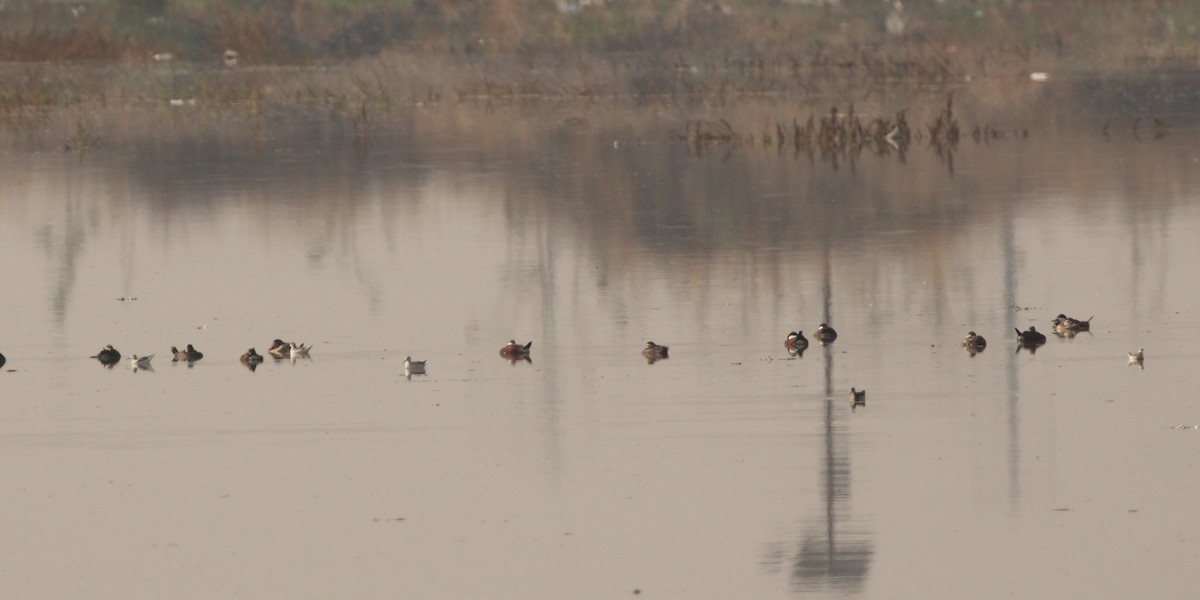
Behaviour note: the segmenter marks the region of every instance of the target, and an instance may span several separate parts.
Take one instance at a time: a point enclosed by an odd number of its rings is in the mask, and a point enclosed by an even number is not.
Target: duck
[[[293,359],[302,358],[309,358],[309,352],[313,347],[311,344],[306,346],[303,344],[290,343],[289,347],[289,351],[288,355]]]
[[[268,352],[275,358],[286,358],[292,356],[292,347],[297,346],[300,348],[301,356],[308,357],[308,351],[312,349],[312,345],[305,346],[303,343],[297,344],[293,342],[289,343],[277,338],[273,341],[271,346],[268,348]]]
[[[815,336],[822,344],[832,343],[838,336],[836,331],[825,323],[821,323],[817,328]]]
[[[802,331],[796,331],[794,332],[790,332],[785,340],[785,348],[791,352],[796,353],[801,352],[807,348],[809,344],[809,340],[804,336]]]
[[[1052,322],[1054,331],[1059,334],[1072,334],[1084,331],[1090,331],[1090,322],[1094,316],[1090,317],[1086,320],[1081,320],[1066,316],[1065,314],[1060,313]]]
[[[658,360],[669,358],[668,352],[669,348],[666,346],[656,344],[652,341],[648,341],[642,352],[642,354],[650,364]]]
[[[171,347],[171,351],[173,356],[172,362],[185,361],[192,362],[202,359],[204,355],[194,348],[192,344],[188,344],[185,350],[179,350],[174,346]]]
[[[121,358],[121,354],[111,344],[106,346],[96,355],[90,356],[89,358],[98,359],[101,364],[105,366],[112,366],[119,362]]]
[[[412,361],[411,356],[407,356],[403,364],[406,375],[415,374],[425,374],[427,361],[426,360],[418,361]]]
[[[530,349],[532,345],[532,340],[523,346],[515,342],[515,340],[511,340],[508,344],[501,348],[500,355],[503,357],[513,361],[520,359],[530,360]]]
[[[129,357],[128,361],[133,369],[141,368],[149,368],[151,365],[151,361],[155,355],[153,354],[139,357],[138,355],[134,354]]]
[[[1144,360],[1144,348],[1139,348],[1138,352],[1128,352],[1128,363],[1141,365]]]
[[[240,357],[241,362],[248,364],[255,364],[263,362],[264,357],[257,353],[255,348],[252,347]]]
[[[1046,336],[1040,332],[1036,331],[1035,327],[1031,325],[1027,331],[1023,332],[1015,328],[1017,335],[1017,339],[1020,344],[1025,346],[1040,345],[1046,343]]]
[[[856,390],[853,386],[850,391],[851,403],[852,409],[856,408],[860,406],[865,406],[866,402],[866,390]]]
[[[961,345],[965,347],[973,354],[974,354],[985,349],[986,345],[986,341],[984,337],[973,331],[969,331]]]

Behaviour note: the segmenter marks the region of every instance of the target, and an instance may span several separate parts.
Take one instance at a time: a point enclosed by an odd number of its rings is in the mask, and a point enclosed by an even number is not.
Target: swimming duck
[[[816,331],[815,337],[823,344],[832,343],[838,336],[836,331],[825,323],[821,323]]]
[[[107,345],[97,354],[88,358],[98,359],[102,365],[111,367],[121,360],[121,354],[111,345]]]
[[[303,344],[290,343],[288,355],[291,359],[304,358],[309,358],[309,352],[313,347],[311,344],[306,346]]]
[[[985,349],[986,345],[986,341],[984,337],[971,330],[966,336],[962,344],[969,351],[974,354]]]
[[[513,361],[520,359],[530,360],[530,349],[532,345],[532,340],[523,346],[516,343],[515,340],[510,340],[510,342],[500,350],[500,355],[503,357]]]
[[[240,357],[240,362],[254,373],[259,365],[264,361],[264,357],[257,353],[256,349],[252,347]]]
[[[1027,347],[1044,344],[1046,341],[1046,335],[1036,331],[1035,327],[1031,325],[1027,331],[1023,332],[1015,328],[1017,335],[1017,339],[1020,344]]]
[[[299,344],[285,342],[277,338],[267,350],[274,358],[286,358],[292,356],[292,346],[299,346],[302,357],[308,357],[308,351],[312,349],[312,345],[305,346],[303,343]]]
[[[412,361],[411,356],[407,356],[403,364],[406,375],[417,374],[425,374],[427,361]]]
[[[866,390],[857,390],[852,386],[850,393],[852,409],[856,408],[860,406],[865,406],[866,402]]]
[[[193,362],[203,358],[203,353],[198,351],[190,344],[188,344],[185,350],[179,350],[174,346],[171,347],[171,351],[173,356],[172,362],[184,361]]]
[[[808,347],[809,343],[808,339],[805,338],[802,331],[796,331],[794,332],[790,332],[785,340],[785,348],[794,353],[801,352]]]
[[[1144,348],[1139,348],[1138,352],[1128,352],[1128,360],[1129,364],[1135,364],[1142,365],[1144,360]]]
[[[666,346],[656,344],[652,341],[648,341],[646,347],[643,349],[642,354],[647,360],[650,363],[656,362],[657,360],[669,358],[668,353],[668,347]]]
[[[1084,331],[1090,331],[1090,322],[1094,316],[1090,317],[1086,320],[1081,320],[1066,316],[1060,313],[1052,322],[1054,331],[1059,334],[1073,334]]]

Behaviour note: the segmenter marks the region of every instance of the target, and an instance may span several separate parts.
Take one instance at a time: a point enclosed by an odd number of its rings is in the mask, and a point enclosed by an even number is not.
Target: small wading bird
[[[797,354],[801,353],[809,346],[809,341],[804,336],[802,331],[797,331],[793,332],[790,332],[785,340],[785,348],[790,352],[788,353]]]
[[[1137,352],[1128,352],[1128,364],[1137,364],[1140,368],[1143,364],[1144,358],[1144,349],[1140,348]]]
[[[121,354],[111,345],[106,345],[98,354],[90,357],[98,360],[102,365],[110,367],[119,362],[121,358]]]
[[[532,344],[532,340],[523,346],[516,343],[515,340],[511,340],[508,344],[501,348],[500,355],[514,362],[521,359],[531,362],[530,355],[530,351]]]
[[[427,361],[424,360],[420,361],[413,361],[410,356],[406,356],[404,363],[404,368],[406,375],[419,374],[425,374]]]
[[[151,361],[155,355],[151,354],[146,356],[139,357],[138,355],[134,354],[128,358],[131,367],[136,371],[138,369],[149,369],[151,366]]]
[[[851,402],[852,410],[860,406],[865,407],[866,401],[866,390],[856,390],[853,386],[850,391]]]
[[[202,359],[204,355],[194,348],[192,344],[188,344],[185,350],[179,350],[174,346],[171,347],[171,351],[173,356],[172,362],[184,361],[193,362]]]
[[[815,337],[823,344],[832,343],[838,337],[838,333],[831,327],[825,323],[821,323],[816,331]]]
[[[643,357],[645,357],[648,363],[652,364],[659,360],[669,358],[668,353],[668,347],[666,346],[656,344],[652,341],[648,341],[642,352]]]
[[[300,344],[292,343],[289,347],[289,355],[291,359],[305,358],[309,358],[309,352],[313,347],[311,344],[307,346]]]

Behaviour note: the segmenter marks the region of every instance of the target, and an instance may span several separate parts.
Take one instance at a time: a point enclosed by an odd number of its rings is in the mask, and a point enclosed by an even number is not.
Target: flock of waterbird
[[[309,358],[313,345],[274,339],[267,352],[274,360]],[[1051,323],[1054,332],[1061,337],[1072,337],[1079,333],[1090,331],[1092,316],[1085,320],[1073,318],[1060,313]],[[1031,325],[1026,331],[1016,330],[1017,350],[1026,349],[1032,353],[1047,341],[1047,337]],[[532,341],[522,345],[511,339],[499,352],[500,356],[513,362],[521,361],[532,362],[531,353]],[[801,330],[789,332],[783,344],[791,356],[800,356],[810,343]],[[191,344],[187,344],[184,350],[171,346],[172,362],[186,362],[190,365],[205,356]],[[97,359],[104,367],[111,368],[122,361],[122,354],[110,344],[89,358]],[[641,354],[651,364],[669,357],[669,347],[648,341]],[[987,347],[986,338],[970,330],[961,344],[973,357]],[[826,323],[821,323],[816,330],[815,339],[823,346],[833,343],[838,337],[837,332]],[[426,374],[426,360],[414,360],[408,355],[402,364],[406,376]],[[135,353],[126,359],[132,370],[152,370],[151,364],[154,354],[140,356]],[[252,347],[240,356],[240,362],[252,371],[266,359]],[[866,405],[866,391],[852,387],[850,391],[851,407],[856,408]],[[1128,364],[1143,367],[1144,349],[1140,348],[1135,352],[1128,352]],[[0,353],[0,368],[6,364],[6,358]]]

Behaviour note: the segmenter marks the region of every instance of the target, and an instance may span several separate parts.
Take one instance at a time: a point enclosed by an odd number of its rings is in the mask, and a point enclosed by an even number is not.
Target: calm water
[[[61,153],[55,139],[7,150],[0,167],[1,350],[9,360],[0,376],[1,582],[19,597],[853,598],[1184,597],[1200,585],[1200,483],[1196,336],[1200,329],[1199,105],[1174,98],[1157,107],[1169,125],[1158,133],[1135,120],[1150,116],[1119,101],[1066,104],[1050,84],[1026,113],[989,113],[985,103],[961,108],[964,130],[987,121],[1009,132],[1005,139],[976,144],[966,133],[951,161],[918,142],[908,151],[833,161],[751,144],[698,150],[674,139],[689,118],[730,118],[747,132],[809,114],[782,107],[501,108],[461,107],[398,117],[363,142],[301,123],[272,129],[249,144],[233,134],[190,136],[165,119],[155,137],[111,143],[83,156]],[[1013,327],[1045,330],[1058,312],[1093,320],[1092,332],[1050,341],[1036,352],[1015,351]],[[267,362],[251,373],[237,357],[278,337],[316,344],[310,360]],[[787,332],[824,321],[840,330],[838,342],[791,359],[782,346]],[[153,370],[105,369],[88,357],[110,342],[125,354],[156,354]],[[533,341],[532,362],[509,363],[497,354],[507,340]],[[207,356],[192,366],[171,363],[168,348],[192,343]],[[639,351],[648,339],[670,346],[671,358],[648,366]],[[969,329],[988,337],[987,351],[971,357],[958,344]],[[404,378],[404,356],[429,360],[429,375]],[[869,390],[867,406],[851,410],[849,387]],[[1145,369],[1127,365],[1126,353],[1145,347]]]

